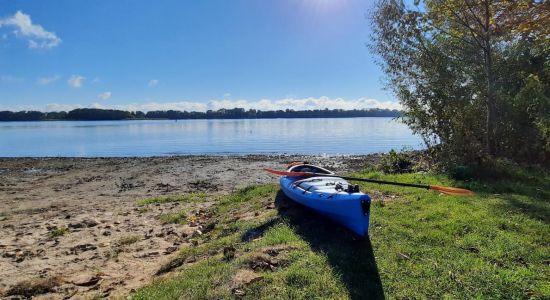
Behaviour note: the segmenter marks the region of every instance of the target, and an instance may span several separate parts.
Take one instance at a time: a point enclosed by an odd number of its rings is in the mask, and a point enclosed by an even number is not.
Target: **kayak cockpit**
[[[351,185],[345,180],[339,177],[337,177],[335,173],[324,168],[306,163],[294,163],[289,166],[288,172],[300,172],[315,173],[322,176],[308,177],[301,179],[298,178],[304,178],[299,176],[291,178],[293,189],[300,188],[304,193],[308,192],[327,193],[331,194],[340,192],[355,193],[359,193],[359,187],[356,185]]]
[[[308,172],[321,174],[325,174],[329,175],[334,174],[334,173],[326,169],[316,166],[308,164],[298,164],[300,165],[296,165],[289,167],[288,172]]]
[[[293,182],[293,187],[301,189],[305,192],[322,193],[326,193],[331,194],[340,192],[353,193],[359,192],[359,189],[354,186],[349,184],[346,180],[338,177],[312,177],[299,180]]]

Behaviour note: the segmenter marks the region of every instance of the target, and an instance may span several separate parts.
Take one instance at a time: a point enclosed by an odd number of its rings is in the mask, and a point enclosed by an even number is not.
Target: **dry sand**
[[[196,224],[162,224],[158,216],[169,212],[192,211],[198,215],[214,203],[215,196],[253,184],[276,183],[276,178],[264,172],[263,168],[283,169],[288,162],[305,160],[338,171],[352,171],[379,160],[377,155],[336,157],[272,156],[191,156],[136,158],[58,158],[33,159],[29,158],[0,158],[0,296],[30,283],[45,289],[38,298],[59,299],[79,299],[98,294],[105,297],[122,296],[150,281],[161,264],[176,255],[179,249],[189,246],[188,239],[196,230]],[[163,195],[178,195],[193,192],[206,192],[209,196],[205,203],[171,203],[152,205],[147,211],[136,204],[139,199]],[[50,233],[60,228],[69,228],[65,234],[53,238]]]

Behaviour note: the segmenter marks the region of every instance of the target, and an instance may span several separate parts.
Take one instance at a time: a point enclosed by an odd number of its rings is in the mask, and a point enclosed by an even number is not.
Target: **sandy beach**
[[[45,279],[58,281],[54,290],[40,296],[52,298],[85,298],[100,292],[103,297],[122,296],[150,281],[161,264],[171,258],[182,248],[190,245],[188,240],[201,225],[200,220],[194,224],[177,224],[163,223],[158,216],[185,210],[194,212],[200,218],[207,209],[214,204],[217,196],[254,184],[276,183],[277,179],[261,170],[265,168],[283,169],[291,161],[309,161],[337,171],[349,172],[379,161],[379,155],[334,157],[306,156],[188,156],[137,158],[0,158],[0,293],[5,293],[26,283]],[[144,209],[138,205],[138,200],[163,195],[181,195],[191,193],[206,193],[206,200],[201,202],[156,204],[151,208]]]

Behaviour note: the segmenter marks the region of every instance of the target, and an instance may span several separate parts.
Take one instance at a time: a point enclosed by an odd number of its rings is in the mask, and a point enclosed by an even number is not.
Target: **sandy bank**
[[[191,156],[136,158],[46,158],[42,159],[20,158],[0,158],[0,281],[0,295],[23,281],[57,277],[60,282],[47,295],[57,297],[77,297],[98,293],[104,296],[122,295],[148,282],[161,263],[176,254],[177,250],[188,245],[187,238],[197,229],[189,224],[163,224],[158,216],[185,210],[198,212],[213,204],[216,195],[229,192],[253,184],[277,183],[276,178],[264,172],[263,168],[283,169],[288,162],[305,160],[338,171],[352,171],[377,162],[379,155],[332,157],[306,156]],[[144,210],[137,205],[137,200],[154,196],[187,194],[194,192],[206,192],[208,200],[200,203],[173,203],[159,204],[151,209]],[[57,229],[67,230],[62,234],[53,236]]]

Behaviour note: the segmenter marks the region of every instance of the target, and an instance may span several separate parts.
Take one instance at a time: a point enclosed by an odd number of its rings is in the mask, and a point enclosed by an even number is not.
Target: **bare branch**
[[[484,26],[481,19],[477,17],[477,15],[473,9],[473,8],[468,1],[468,0],[463,1],[465,2],[466,6],[470,12],[473,17],[480,26],[486,30],[488,30],[488,29],[484,27]]]

